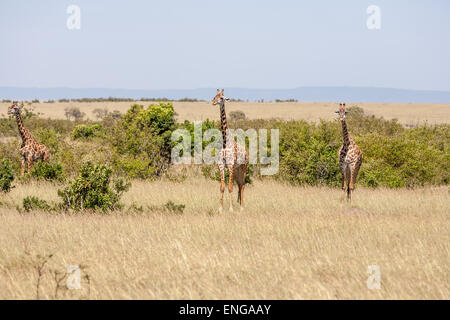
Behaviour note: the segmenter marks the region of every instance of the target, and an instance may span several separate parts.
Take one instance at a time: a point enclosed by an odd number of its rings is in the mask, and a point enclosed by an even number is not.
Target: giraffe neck
[[[351,141],[351,138],[347,128],[346,120],[345,119],[341,121],[342,125],[343,135],[343,142],[345,145],[349,145]]]
[[[22,139],[24,143],[31,138],[31,135],[29,131],[24,126],[23,121],[21,117],[20,113],[16,113],[16,120],[18,125],[18,129]]]
[[[227,132],[228,128],[226,116],[225,107],[225,103],[223,100],[220,105],[221,121],[221,127],[223,142],[223,147],[225,148],[227,144]]]

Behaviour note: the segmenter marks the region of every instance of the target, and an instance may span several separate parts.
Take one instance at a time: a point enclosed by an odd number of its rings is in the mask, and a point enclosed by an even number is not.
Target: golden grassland
[[[333,102],[282,102],[278,103],[230,102],[227,105],[227,112],[239,110],[243,111],[249,119],[265,119],[278,118],[283,120],[302,119],[315,122],[321,119],[330,120],[335,118],[334,112],[338,105]],[[448,123],[450,116],[450,104],[391,103],[357,103],[347,102],[348,106],[356,105],[361,107],[369,114],[388,119],[398,118],[403,125],[416,125],[426,121],[430,124]],[[117,110],[124,114],[134,102],[56,102],[54,103],[33,103],[32,106],[46,118],[57,119],[65,119],[64,108],[69,107],[78,107],[89,119],[96,120],[92,111],[97,108],[106,109],[111,112]],[[208,102],[180,102],[174,101],[174,107],[178,121],[190,120],[189,121],[210,119],[218,119],[218,108],[213,106]],[[0,103],[0,113],[5,115],[10,103]],[[157,102],[137,102],[146,106]]]
[[[226,191],[224,213],[218,214],[219,183],[205,178],[190,168],[185,180],[164,178],[157,181],[133,181],[132,187],[123,197],[124,210],[107,214],[87,212],[72,214],[40,212],[18,212],[25,196],[35,196],[48,201],[58,201],[56,184],[35,181],[15,182],[16,187],[8,194],[0,194],[0,299],[52,299],[57,298],[80,299],[428,299],[450,299],[450,261],[449,257],[450,231],[450,192],[448,187],[414,189],[369,189],[357,187],[352,204],[342,201],[341,190],[324,187],[296,187],[273,180],[256,180],[246,187],[245,198],[246,209],[241,213],[236,202],[237,190],[233,192],[234,213],[228,212]],[[310,121],[334,118],[336,103],[256,103],[230,102],[226,111],[243,110],[249,119],[303,119]],[[406,104],[346,103],[360,106],[368,113],[388,119],[397,118],[405,125],[414,125],[426,121],[430,124],[449,122],[450,104]],[[75,106],[94,120],[93,109],[100,108],[125,112],[133,102],[59,103],[34,103],[35,110],[52,119],[64,119],[64,107]],[[218,119],[218,109],[205,102],[174,102],[178,120]],[[82,266],[83,281],[81,290],[66,290],[63,281],[57,286],[57,281],[70,265]],[[369,290],[366,284],[369,265],[378,265],[381,271],[381,290]],[[182,214],[160,209],[169,201],[186,206]],[[6,114],[8,103],[0,103],[0,114]],[[43,267],[39,278],[39,268],[47,255],[52,255]]]
[[[1,195],[0,220],[0,299],[36,299],[37,290],[39,255],[53,254],[43,269],[39,287],[39,298],[55,299],[55,269],[64,273],[68,265],[85,265],[81,275],[89,275],[89,283],[83,278],[81,290],[58,290],[58,298],[121,299],[400,299],[450,299],[449,220],[450,205],[448,187],[400,190],[356,188],[352,204],[342,201],[341,190],[322,187],[296,187],[271,180],[257,180],[246,188],[246,209],[239,213],[234,190],[233,197],[235,212],[218,213],[219,184],[215,181],[190,176],[182,182],[158,181],[134,181],[131,189],[122,198],[126,209],[134,204],[143,207],[143,211],[129,210],[107,214],[92,213],[64,214],[39,212],[19,213],[14,207],[21,206],[23,197],[33,195],[49,201],[57,200],[57,185],[41,182],[16,183],[16,187],[9,194]],[[366,285],[368,265],[379,265],[381,272],[381,290],[369,290]],[[182,214],[148,209],[163,204],[169,200],[187,206]]]

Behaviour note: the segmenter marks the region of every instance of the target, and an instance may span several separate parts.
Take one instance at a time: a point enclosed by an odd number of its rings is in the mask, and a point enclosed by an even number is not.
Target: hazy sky
[[[369,86],[432,90],[450,90],[450,1],[446,0],[341,0],[290,1],[284,0],[228,0],[224,1],[208,0],[122,1],[100,0],[42,0],[38,1],[0,0],[0,86],[41,87],[62,86],[84,88],[96,87],[138,89],[186,89],[206,87],[288,88],[303,86]],[[368,6],[373,4],[381,8],[381,30],[369,30],[366,25]],[[69,30],[65,24],[69,16],[65,11],[73,3],[81,8],[81,29]]]

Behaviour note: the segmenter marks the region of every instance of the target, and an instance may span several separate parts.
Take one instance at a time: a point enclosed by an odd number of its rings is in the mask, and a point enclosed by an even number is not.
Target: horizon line
[[[306,86],[301,86],[286,88],[267,88],[245,87],[219,87],[219,89],[231,89],[254,90],[292,90],[306,88],[344,88],[367,89],[399,90],[406,91],[417,91],[440,92],[450,93],[450,89],[448,90],[426,89],[413,89],[394,87],[363,86],[343,85],[327,85],[321,86],[315,85],[310,85]],[[184,88],[180,88],[172,89],[168,88],[160,89],[153,89],[131,88],[109,87],[82,87],[60,86],[50,86],[46,87],[32,86],[0,86],[0,88],[27,89],[95,89],[119,90],[142,91],[189,91],[209,89],[218,89],[212,86],[210,87]]]

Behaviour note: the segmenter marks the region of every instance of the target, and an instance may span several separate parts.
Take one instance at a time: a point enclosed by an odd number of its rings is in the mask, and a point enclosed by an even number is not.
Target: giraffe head
[[[20,112],[20,107],[17,101],[14,101],[12,105],[8,108],[8,114],[19,114]]]
[[[223,94],[224,93],[224,89],[221,90],[217,89],[217,93],[212,102],[212,105],[215,105],[220,104],[225,101],[230,101],[230,99],[225,97]]]
[[[340,121],[341,121],[345,120],[347,112],[346,109],[345,103],[340,103],[339,106],[339,110],[335,111],[339,116]]]

